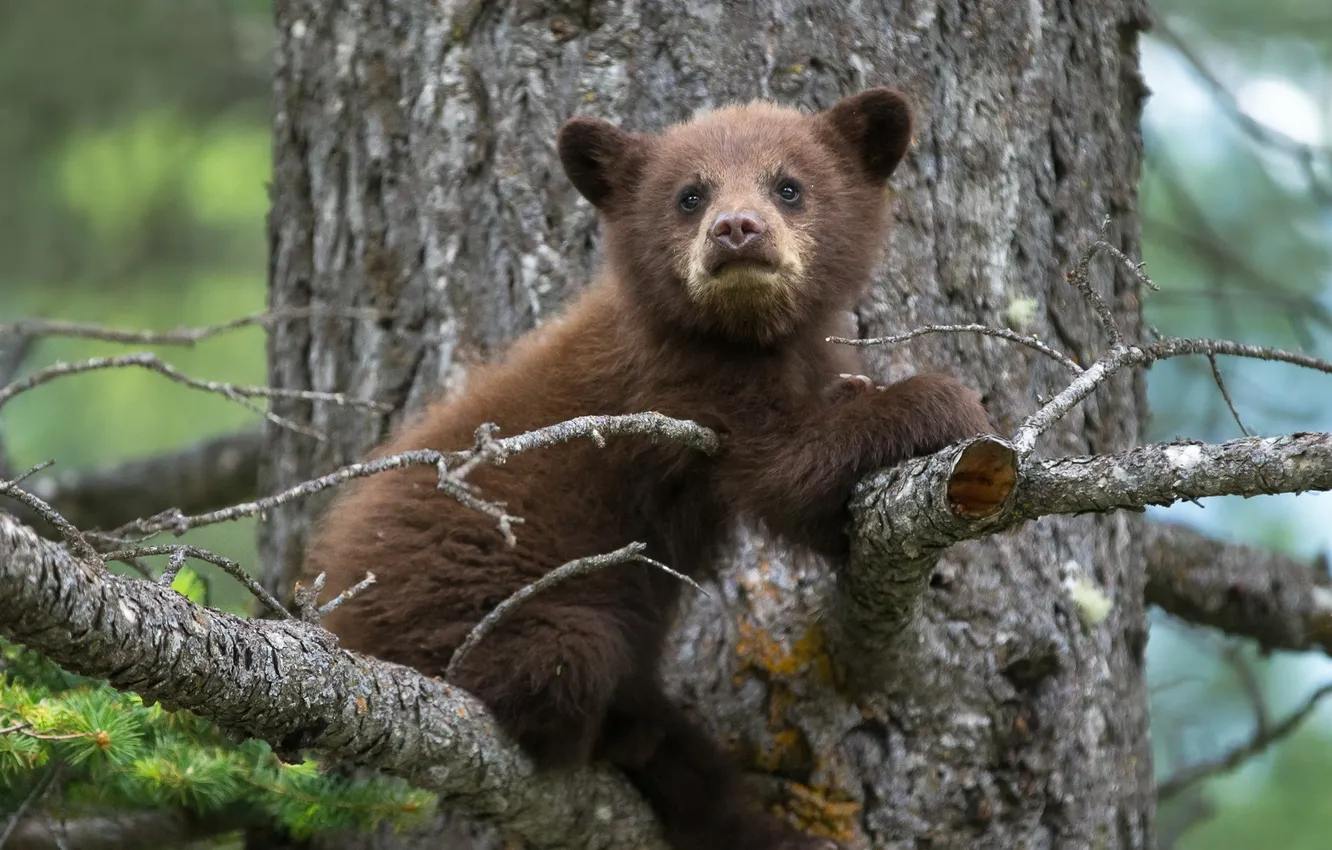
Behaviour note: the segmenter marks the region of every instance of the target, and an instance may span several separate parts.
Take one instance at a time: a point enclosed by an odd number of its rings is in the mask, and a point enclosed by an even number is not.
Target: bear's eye
[[[701,190],[695,187],[688,187],[680,192],[677,198],[677,202],[680,209],[686,213],[696,212],[702,203],[703,199]]]
[[[802,196],[801,187],[799,183],[794,180],[787,179],[781,182],[777,188],[777,194],[787,205],[794,205],[798,203]]]

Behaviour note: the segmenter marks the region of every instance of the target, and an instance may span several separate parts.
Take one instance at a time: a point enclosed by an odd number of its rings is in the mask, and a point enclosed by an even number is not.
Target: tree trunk
[[[552,147],[557,125],[576,112],[598,114],[630,129],[652,130],[724,101],[766,97],[818,109],[870,85],[889,84],[908,92],[918,108],[917,143],[894,178],[897,222],[883,270],[857,315],[857,334],[879,336],[931,323],[987,323],[1040,334],[1086,364],[1105,340],[1090,310],[1063,276],[1107,215],[1115,220],[1108,239],[1131,256],[1138,254],[1137,185],[1140,164],[1138,38],[1147,18],[1140,0],[1049,0],[994,5],[948,0],[879,4],[720,3],[715,0],[499,4],[400,0],[279,0],[271,273],[271,306],[375,306],[387,316],[371,326],[331,318],[279,326],[271,335],[270,372],[274,386],[344,391],[401,405],[402,412],[369,428],[366,416],[325,405],[305,411],[328,441],[271,431],[263,487],[274,490],[359,457],[402,415],[466,380],[467,366],[550,315],[590,276],[600,244],[594,213],[563,177]],[[941,561],[919,623],[903,639],[889,677],[852,702],[835,684],[818,619],[831,609],[831,566],[748,533],[712,598],[692,597],[674,635],[670,677],[675,693],[756,772],[770,775],[771,798],[808,829],[834,833],[857,847],[1152,847],[1153,796],[1143,671],[1146,636],[1138,520],[1122,515],[1039,521],[1022,532],[955,548]],[[877,378],[897,379],[919,368],[951,371],[976,386],[1007,433],[1065,378],[1056,362],[990,337],[943,335],[871,352]],[[1114,380],[1046,437],[1044,453],[1106,452],[1138,443],[1146,413],[1140,376]],[[317,503],[300,502],[273,511],[261,533],[269,589],[289,590]],[[1139,328],[1137,283],[1105,263],[1093,278],[1129,335]],[[1114,601],[1107,620],[1085,625],[1066,588],[1089,579]]]

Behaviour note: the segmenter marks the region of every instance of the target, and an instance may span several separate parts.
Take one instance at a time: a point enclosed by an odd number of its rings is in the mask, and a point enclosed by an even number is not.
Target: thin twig
[[[457,674],[466,658],[488,633],[493,631],[503,619],[529,598],[559,583],[575,577],[589,574],[607,567],[633,561],[643,562],[663,571],[692,586],[706,595],[706,591],[692,579],[642,554],[646,546],[642,543],[636,542],[609,553],[581,558],[567,563],[550,571],[536,581],[522,588],[503,601],[484,617],[470,632],[464,641],[453,654],[445,673],[445,680],[451,680]]]
[[[377,402],[352,398],[340,393],[239,385],[224,382],[206,381],[190,378],[150,352],[112,357],[99,357],[72,363],[57,363],[12,383],[0,389],[0,408],[18,395],[40,385],[59,378],[103,369],[136,367],[143,368],[194,389],[219,394],[247,408],[279,426],[320,439],[322,435],[306,427],[252,404],[249,398],[279,398],[331,403],[341,406],[357,407],[380,411],[390,410],[391,406]]]
[[[64,336],[126,344],[152,344],[191,347],[201,342],[230,331],[253,326],[269,326],[287,321],[309,318],[330,318],[376,320],[383,315],[373,308],[347,309],[311,306],[286,308],[244,316],[213,325],[189,328],[177,328],[166,331],[151,331],[110,328],[94,324],[54,320],[26,319],[0,324],[0,336],[15,334],[22,340],[48,336]]]
[[[70,547],[75,556],[82,562],[105,567],[103,561],[91,544],[85,539],[79,530],[70,523],[57,511],[46,502],[9,481],[0,481],[0,495],[7,496],[28,506],[54,527]]]
[[[319,619],[326,617],[339,607],[347,602],[376,582],[376,576],[368,571],[366,575],[361,581],[345,590],[336,597],[317,609]]]
[[[1222,355],[1281,362],[1332,374],[1332,363],[1302,353],[1223,340],[1170,338],[1137,345],[1126,344],[1107,304],[1091,286],[1089,272],[1090,259],[1100,250],[1109,253],[1150,288],[1157,288],[1142,271],[1142,266],[1099,238],[1078,262],[1067,278],[1087,298],[1112,341],[1111,349],[1040,409],[1027,418],[1014,436],[1013,443],[1022,455],[1029,454],[1034,448],[1037,438],[1116,373],[1129,366],[1145,366],[1158,361],[1186,355],[1202,355],[1212,358]],[[1102,235],[1110,224],[1108,218],[1102,227]]]
[[[159,583],[166,586],[173,584],[180,571],[183,569],[188,554],[182,550],[178,550],[169,557],[168,564],[161,574],[158,578]]]
[[[55,461],[51,459],[39,463],[9,480],[9,483],[15,485],[19,484],[33,475],[54,465]]]
[[[1033,349],[1054,359],[1075,374],[1080,374],[1084,371],[1073,359],[1051,347],[1036,337],[1024,335],[1008,329],[992,327],[978,324],[966,325],[930,325],[920,327],[908,332],[891,336],[863,339],[851,339],[839,337],[827,337],[826,342],[856,346],[889,345],[904,342],[927,334],[946,333],[976,333],[1004,339]]]
[[[1251,436],[1252,432],[1245,425],[1230,395],[1216,359],[1216,354],[1210,353],[1207,356],[1214,380],[1231,414],[1241,431],[1243,436]]]
[[[168,585],[179,571],[186,556],[213,564],[221,568],[239,582],[266,606],[284,619],[290,619],[291,615],[284,606],[256,581],[235,561],[195,546],[183,544],[169,544],[154,546],[143,546],[107,553],[102,556],[107,562],[161,555],[171,555],[169,566],[159,581]]]
[[[1086,301],[1091,305],[1098,322],[1109,337],[1113,348],[1122,345],[1122,333],[1109,305],[1091,283],[1090,264],[1096,254],[1109,245],[1103,240],[1110,224],[1110,220],[1108,216],[1104,221],[1096,239],[1083,253],[1075,265],[1066,275],[1066,280],[1081,292]]]
[[[1295,711],[1280,722],[1266,729],[1259,728],[1250,739],[1217,759],[1187,768],[1157,784],[1157,802],[1167,801],[1192,785],[1208,778],[1235,770],[1293,732],[1318,708],[1321,702],[1328,694],[1332,694],[1332,684],[1327,684],[1317,690]]]
[[[1037,438],[1114,374],[1128,366],[1144,366],[1158,361],[1186,355],[1233,356],[1287,363],[1332,375],[1332,363],[1297,352],[1220,340],[1196,339],[1165,339],[1150,344],[1129,346],[1120,344],[1096,362],[1039,410],[1024,421],[1012,441],[1022,454],[1027,454],[1033,449]]]

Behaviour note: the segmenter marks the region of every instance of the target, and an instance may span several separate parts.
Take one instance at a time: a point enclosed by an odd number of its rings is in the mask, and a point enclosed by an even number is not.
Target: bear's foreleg
[[[862,377],[850,375],[833,382],[823,396],[824,404],[801,419],[762,433],[732,437],[718,482],[725,496],[740,509],[765,521],[770,529],[792,541],[828,555],[841,556],[847,552],[847,504],[856,481],[875,469],[895,465],[913,457],[930,454],[960,440],[994,431],[976,393],[948,376],[920,375],[880,388]]]

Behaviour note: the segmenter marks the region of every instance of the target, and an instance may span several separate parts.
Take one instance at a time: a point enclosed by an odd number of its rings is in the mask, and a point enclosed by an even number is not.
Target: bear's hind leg
[[[631,671],[631,657],[625,638],[613,617],[592,607],[532,601],[517,608],[473,648],[452,682],[485,702],[507,733],[514,738],[540,768],[562,768],[587,763],[611,697]]]
[[[663,827],[667,841],[677,850],[837,850],[836,842],[801,833],[761,809],[748,795],[741,772],[708,736],[658,692],[650,701],[636,700],[632,708],[619,701],[611,706],[596,754],[619,767],[651,805]]]

